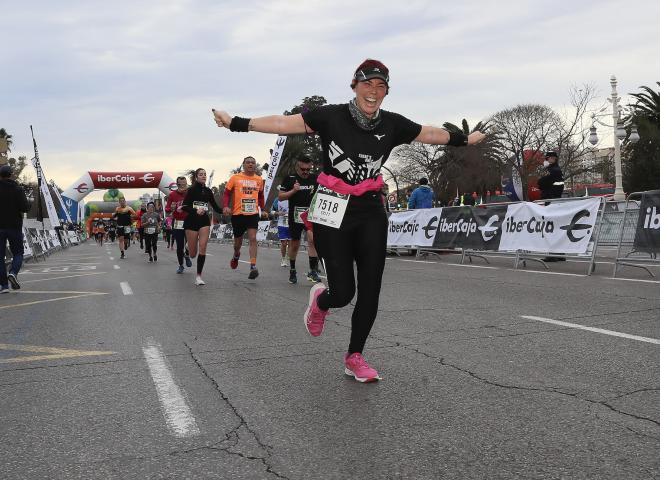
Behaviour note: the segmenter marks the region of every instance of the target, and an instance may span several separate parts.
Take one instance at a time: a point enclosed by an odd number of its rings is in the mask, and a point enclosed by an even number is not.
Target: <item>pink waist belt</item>
[[[369,191],[379,191],[384,187],[385,183],[380,175],[375,179],[368,179],[363,181],[356,185],[352,185],[348,184],[339,178],[324,173],[318,174],[318,184],[322,185],[340,194],[360,196]],[[307,210],[300,216],[306,227],[311,230],[313,224],[307,220]]]

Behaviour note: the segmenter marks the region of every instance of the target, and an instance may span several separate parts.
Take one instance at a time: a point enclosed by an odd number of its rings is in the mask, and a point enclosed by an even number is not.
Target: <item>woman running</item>
[[[218,213],[222,212],[214,198],[211,189],[206,186],[206,172],[203,168],[199,168],[191,175],[192,186],[188,189],[185,197],[183,201],[182,209],[188,213],[184,221],[184,226],[190,258],[197,256],[197,273],[195,283],[197,285],[206,285],[201,276],[205,261],[207,244],[208,244],[210,228],[210,220],[209,215],[211,206]]]
[[[385,263],[388,220],[381,199],[380,191],[385,184],[379,170],[395,147],[415,141],[428,144],[444,144],[459,146],[478,143],[486,136],[479,131],[468,136],[436,127],[418,124],[398,114],[381,110],[380,105],[389,91],[389,71],[380,61],[367,59],[356,69],[350,84],[355,96],[349,103],[323,106],[297,115],[278,115],[255,118],[232,117],[224,111],[213,110],[217,126],[240,132],[254,131],[284,135],[291,134],[315,133],[321,137],[323,156],[323,171],[318,177],[318,190],[310,208],[310,217],[313,222],[315,245],[326,269],[328,287],[318,283],[312,287],[304,319],[307,330],[313,336],[320,336],[329,308],[339,308],[348,305],[355,294],[354,262],[357,267],[357,298],[352,316],[350,342],[344,360],[346,374],[361,382],[380,380],[378,372],[369,366],[361,354],[377,314],[381,282]]]

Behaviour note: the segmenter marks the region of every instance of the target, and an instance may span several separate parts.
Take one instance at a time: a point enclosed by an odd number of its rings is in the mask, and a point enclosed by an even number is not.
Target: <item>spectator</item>
[[[562,171],[558,164],[558,157],[557,153],[553,151],[550,151],[545,154],[546,159],[543,164],[547,171],[547,174],[538,180],[538,186],[541,191],[541,199],[548,199],[561,198],[564,188],[564,181]]]
[[[467,192],[466,191],[463,195],[463,205],[468,206],[474,206],[475,204],[475,200],[471,194]]]
[[[545,154],[546,159],[543,164],[547,171],[547,174],[538,180],[538,186],[541,191],[541,199],[548,199],[561,198],[564,188],[564,181],[562,172],[558,164],[558,157],[557,153],[553,151],[550,151]],[[553,262],[566,261],[565,257],[558,253],[559,256],[549,256],[544,258],[543,261],[548,262]],[[549,201],[545,204],[548,205]]]
[[[28,211],[30,206],[23,189],[11,177],[13,172],[11,166],[5,165],[0,168],[0,256],[1,260],[0,269],[0,293],[9,293],[9,282],[13,289],[19,289],[20,285],[17,278],[22,264],[24,249],[22,226],[23,220],[23,213]],[[7,240],[13,256],[9,273],[7,271],[5,261]]]
[[[432,208],[434,200],[434,193],[428,184],[428,179],[424,177],[419,180],[419,187],[414,190],[411,195],[408,202],[408,209],[417,209]]]

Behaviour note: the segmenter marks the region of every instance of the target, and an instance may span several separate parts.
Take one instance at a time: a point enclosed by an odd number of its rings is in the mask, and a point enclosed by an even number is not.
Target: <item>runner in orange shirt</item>
[[[243,171],[232,176],[227,183],[224,193],[223,213],[231,216],[234,239],[234,255],[230,263],[232,269],[237,269],[244,234],[247,230],[249,243],[250,267],[249,279],[256,279],[259,273],[256,267],[257,251],[257,242],[256,237],[260,214],[258,210],[262,210],[262,215],[267,214],[264,210],[264,181],[256,172],[256,161],[253,157],[249,156],[243,160]]]

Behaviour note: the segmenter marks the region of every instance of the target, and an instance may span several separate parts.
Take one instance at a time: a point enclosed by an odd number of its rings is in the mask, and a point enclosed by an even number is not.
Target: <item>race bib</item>
[[[340,228],[342,222],[344,217],[350,196],[338,193],[323,186],[319,185],[310,205],[308,216],[308,220],[313,223],[322,224],[334,228]]]
[[[306,207],[295,207],[294,212],[294,222],[300,224],[304,224],[304,223],[301,217],[301,214],[308,210]]]
[[[175,220],[174,223],[174,229],[183,229],[184,227],[183,228],[184,221],[182,220]]]
[[[197,201],[193,201],[193,207],[195,210],[200,209],[204,210],[205,212],[208,211],[208,203],[204,202]]]
[[[156,232],[156,227],[147,227],[145,230],[146,233],[149,234],[155,234]]]
[[[241,199],[241,212],[244,214],[253,214],[257,213],[257,207],[256,200],[251,198],[243,198],[245,199]]]

